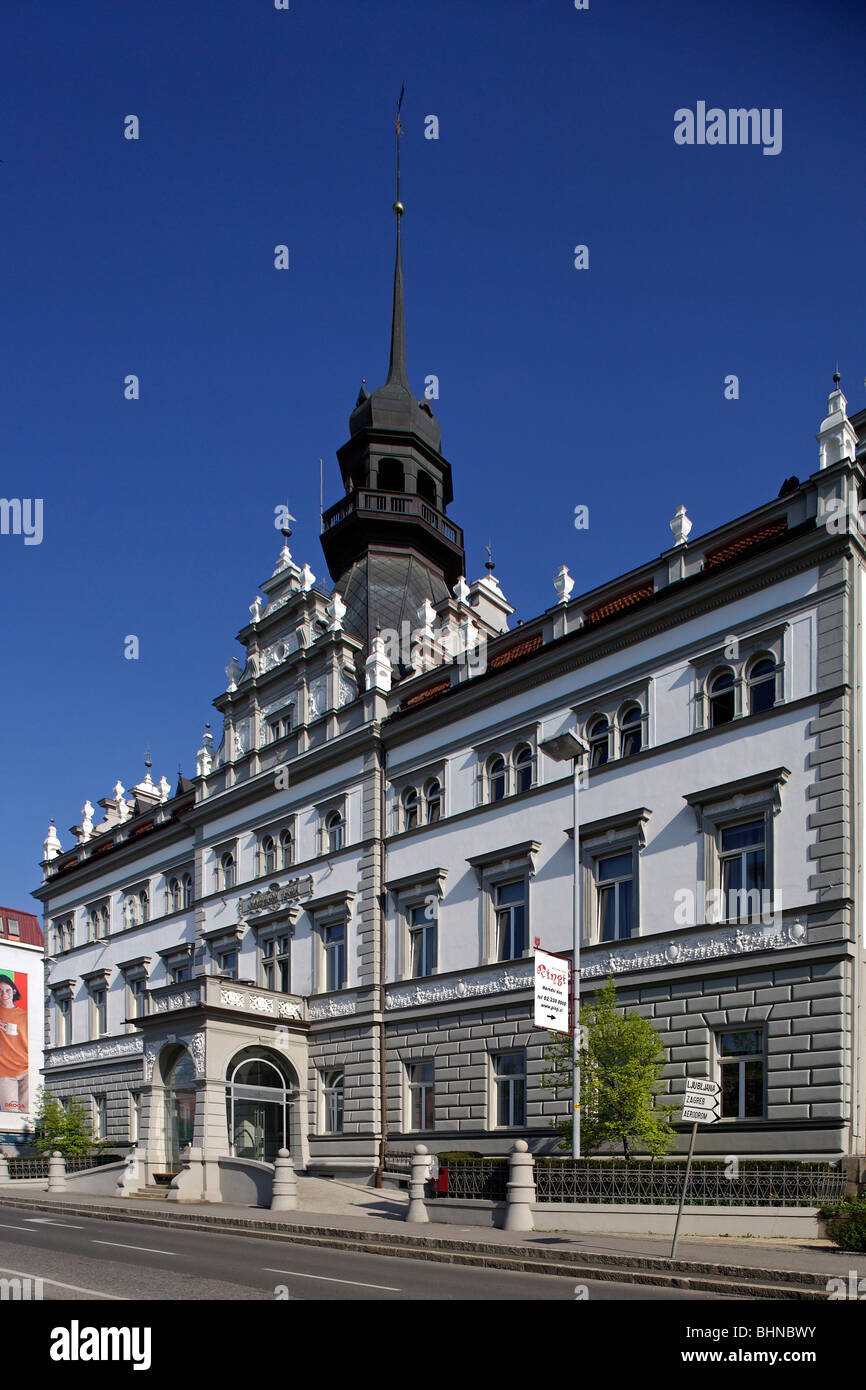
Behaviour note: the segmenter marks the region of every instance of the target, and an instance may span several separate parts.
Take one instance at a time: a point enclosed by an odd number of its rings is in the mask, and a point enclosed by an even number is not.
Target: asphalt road
[[[0,1280],[41,1277],[44,1301],[119,1300],[197,1300],[398,1301],[529,1300],[560,1301],[675,1300],[724,1301],[720,1295],[669,1290],[651,1286],[540,1275],[330,1249],[277,1240],[83,1217],[51,1216],[41,1211],[0,1207]]]

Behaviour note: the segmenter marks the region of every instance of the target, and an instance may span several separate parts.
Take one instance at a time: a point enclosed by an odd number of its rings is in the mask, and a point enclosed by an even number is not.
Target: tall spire
[[[396,200],[393,207],[397,220],[396,250],[389,369],[386,385],[396,385],[409,389],[406,361],[404,293],[401,248],[401,221],[404,210],[400,197],[400,139],[403,132],[400,113],[405,88],[403,84],[398,102],[395,124],[396,132]]]

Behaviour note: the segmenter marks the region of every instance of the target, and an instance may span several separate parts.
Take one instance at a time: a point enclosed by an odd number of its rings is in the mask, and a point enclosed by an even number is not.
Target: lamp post
[[[569,731],[541,742],[539,746],[546,755],[556,762],[573,762],[573,824],[574,846],[573,875],[573,961],[572,978],[573,1000],[572,1056],[572,1152],[574,1160],[580,1157],[579,978],[580,974],[581,894],[579,835],[579,802],[580,760],[588,751],[588,746],[576,733]]]

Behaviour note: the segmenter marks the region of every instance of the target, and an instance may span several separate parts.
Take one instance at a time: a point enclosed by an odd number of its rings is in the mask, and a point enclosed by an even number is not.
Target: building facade
[[[17,1153],[33,1133],[43,1058],[44,1009],[43,944],[42,931],[36,916],[28,911],[0,907],[0,1150],[10,1154]]]
[[[115,787],[97,824],[89,801],[65,850],[52,823],[42,860],[47,966],[46,1085],[57,1094],[86,1096],[99,1134],[141,1148],[150,1173],[176,1170],[186,1150],[269,1161],[284,1143],[305,1172],[374,1174],[389,1147],[503,1153],[516,1136],[547,1152],[571,1098],[540,1088],[547,1034],[532,1027],[532,949],[571,950],[574,844],[572,769],[546,756],[542,744],[571,728],[588,744],[580,791],[581,996],[613,974],[621,1002],[652,1019],[665,1044],[671,1098],[695,1075],[722,1082],[723,1120],[700,1135],[703,1153],[829,1158],[864,1152],[863,689],[864,548],[859,509],[866,457],[866,410],[850,420],[837,378],[819,434],[818,467],[802,482],[789,477],[778,496],[696,540],[683,508],[672,521],[673,544],[607,584],[579,596],[565,566],[553,578],[552,607],[518,627],[493,571],[467,584],[462,531],[449,514],[453,480],[430,404],[413,396],[405,369],[399,206],[389,379],[371,395],[362,386],[338,460],[345,495],[323,515],[322,545],[332,584],[320,584],[285,544],[238,637],[244,657],[228,666],[218,747],[207,726],[193,779]]]

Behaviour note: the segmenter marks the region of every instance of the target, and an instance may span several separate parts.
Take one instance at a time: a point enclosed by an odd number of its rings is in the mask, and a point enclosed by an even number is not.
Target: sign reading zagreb
[[[534,989],[534,1026],[556,1032],[570,1034],[569,996],[570,962],[537,948],[535,952]]]

